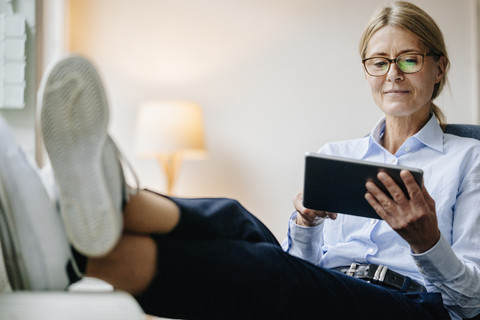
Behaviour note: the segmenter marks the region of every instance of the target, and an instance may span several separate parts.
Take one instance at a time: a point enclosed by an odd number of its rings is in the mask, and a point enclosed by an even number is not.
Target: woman
[[[68,58],[58,63],[46,76],[42,88],[42,127],[45,143],[59,187],[62,214],[68,236],[76,250],[89,257],[86,262],[86,275],[105,280],[117,288],[134,294],[145,311],[158,316],[215,319],[251,318],[400,319],[442,319],[470,317],[480,313],[480,253],[474,248],[480,241],[474,226],[480,225],[479,201],[480,197],[480,142],[444,134],[440,128],[443,117],[432,101],[440,92],[446,80],[448,60],[441,33],[431,18],[419,8],[406,2],[396,2],[376,13],[362,36],[360,48],[366,78],[375,101],[385,115],[367,138],[328,144],[319,150],[324,153],[421,167],[425,173],[425,185],[420,189],[408,171],[401,172],[409,193],[408,198],[387,174],[380,172],[379,177],[392,196],[393,201],[372,183],[367,183],[365,197],[384,221],[366,219],[307,209],[302,206],[302,192],[294,200],[297,211],[292,215],[283,251],[269,230],[235,201],[220,199],[183,199],[167,198],[146,190],[139,191],[129,196],[123,210],[124,232],[120,233],[120,182],[123,176],[111,141],[106,133],[107,105],[96,74],[87,62],[78,57]],[[390,285],[370,283],[345,274],[341,271],[354,263],[351,274],[357,274],[356,266],[377,269],[376,281],[392,277]],[[399,288],[392,288],[395,279],[403,279]]]
[[[293,236],[285,246],[286,250],[300,257],[325,267],[333,268],[352,257],[356,257],[355,262],[374,262],[385,265],[426,285],[429,292],[441,292],[445,304],[452,310],[458,310],[458,305],[474,305],[480,287],[479,278],[478,256],[472,257],[476,250],[474,244],[479,239],[475,230],[480,223],[478,213],[473,209],[478,198],[478,146],[464,146],[462,139],[442,134],[440,127],[444,127],[444,116],[432,101],[439,93],[445,84],[448,59],[441,32],[430,17],[413,5],[397,2],[375,14],[363,34],[360,44],[360,52],[365,69],[365,75],[375,102],[386,116],[377,125],[368,138],[325,145],[319,152],[388,163],[418,167],[424,169],[424,186],[420,189],[408,172],[402,172],[402,177],[409,188],[410,201],[387,174],[380,173],[378,178],[384,183],[392,196],[393,201],[371,182],[366,185],[366,199],[384,221],[373,221],[369,227],[369,220],[342,216],[340,221],[330,221],[324,222],[324,218],[337,218],[336,214],[306,209],[302,205],[302,193],[298,194],[294,201],[298,214],[292,218],[289,235],[294,234],[302,241],[297,244]],[[313,227],[321,230],[305,230],[297,226]],[[407,259],[411,251],[413,259]]]

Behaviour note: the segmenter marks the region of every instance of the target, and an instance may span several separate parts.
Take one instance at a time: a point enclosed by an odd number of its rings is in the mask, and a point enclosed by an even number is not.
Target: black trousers
[[[152,235],[157,245],[157,274],[147,290],[136,298],[146,313],[163,317],[187,319],[392,319],[404,320],[409,319],[451,319],[444,308],[440,294],[432,293],[405,293],[365,282],[334,271],[322,268],[285,253],[271,232],[263,224],[236,201],[228,199],[185,199],[171,198],[181,209],[180,223],[169,235]]]

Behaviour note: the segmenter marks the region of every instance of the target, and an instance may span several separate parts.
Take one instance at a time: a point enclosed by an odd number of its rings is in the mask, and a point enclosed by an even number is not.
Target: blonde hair
[[[404,1],[395,1],[376,11],[367,25],[360,40],[359,46],[359,50],[361,58],[365,58],[368,43],[375,32],[387,25],[400,28],[409,31],[419,37],[430,50],[438,55],[433,57],[438,59],[442,56],[445,57],[446,64],[445,69],[445,73],[440,82],[435,84],[431,100],[435,99],[440,93],[447,82],[447,73],[449,66],[449,61],[447,52],[442,33],[435,21],[424,11],[415,5]],[[431,110],[435,115],[443,130],[446,125],[446,118],[440,108],[432,102],[431,106]]]

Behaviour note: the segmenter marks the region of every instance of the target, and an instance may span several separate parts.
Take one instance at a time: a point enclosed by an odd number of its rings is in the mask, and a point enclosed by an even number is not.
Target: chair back
[[[460,124],[448,124],[446,127],[444,132],[456,135],[463,137],[476,138],[474,139],[480,140],[480,125]],[[480,315],[475,316],[477,317],[471,318],[472,320],[476,319],[480,319]]]
[[[480,140],[480,125],[462,124],[448,124],[445,129],[445,133],[453,134],[458,136],[465,137],[474,138],[478,140]]]

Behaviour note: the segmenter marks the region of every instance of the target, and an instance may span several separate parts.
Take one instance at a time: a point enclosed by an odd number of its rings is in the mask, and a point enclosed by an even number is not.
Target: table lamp
[[[135,141],[136,152],[139,157],[157,159],[163,168],[167,182],[167,193],[171,196],[181,163],[185,159],[201,159],[206,157],[206,151],[204,137],[203,119],[201,107],[197,103],[186,101],[161,101],[148,101],[143,103],[138,110],[137,119],[137,127]]]

